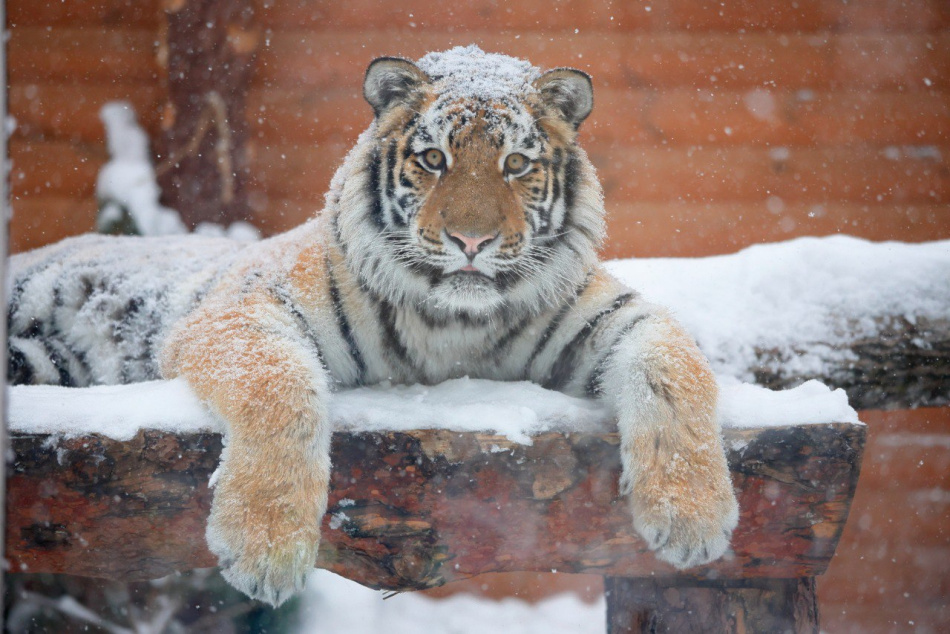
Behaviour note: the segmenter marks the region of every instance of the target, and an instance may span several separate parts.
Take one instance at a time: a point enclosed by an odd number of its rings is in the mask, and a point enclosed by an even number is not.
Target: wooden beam
[[[541,434],[529,445],[515,444],[500,436],[437,430],[390,433],[335,434],[332,451],[333,469],[329,509],[324,521],[319,565],[371,587],[398,590],[426,588],[490,571],[552,571],[683,579],[796,578],[820,575],[828,564],[844,526],[857,481],[866,431],[862,425],[831,424],[725,430],[725,442],[742,515],[733,539],[733,553],[711,565],[681,573],[655,559],[634,531],[625,500],[618,494],[619,438],[616,433]],[[205,546],[204,529],[211,498],[208,481],[218,462],[222,439],[214,434],[181,436],[145,430],[126,443],[95,436],[58,441],[42,434],[12,437],[13,458],[8,485],[7,557],[14,572],[55,572],[114,579],[141,580],[217,563]]]

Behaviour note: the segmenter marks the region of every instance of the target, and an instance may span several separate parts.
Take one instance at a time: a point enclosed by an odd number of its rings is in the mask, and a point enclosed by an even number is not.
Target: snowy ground
[[[365,588],[327,571],[316,570],[309,579],[302,600],[300,634],[377,634],[382,631],[397,634],[480,634],[488,632],[512,634],[602,634],[605,630],[605,603],[603,598],[593,604],[586,604],[572,594],[557,595],[535,604],[512,598],[496,601],[470,595],[455,595],[438,601],[415,593],[400,594],[384,601],[379,592]]]

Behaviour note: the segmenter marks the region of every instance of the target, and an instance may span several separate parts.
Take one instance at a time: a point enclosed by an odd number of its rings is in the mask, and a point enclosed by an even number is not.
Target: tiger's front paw
[[[680,569],[702,565],[720,558],[728,549],[733,531],[738,523],[738,506],[724,459],[714,455],[705,455],[675,453],[663,464],[655,465],[656,471],[638,478],[629,494],[635,528],[658,558]]]
[[[230,584],[250,597],[277,606],[303,589],[307,574],[315,567],[320,537],[320,522],[326,502],[326,489],[311,496],[292,490],[277,494],[274,490],[262,491],[243,487],[233,478],[222,476],[217,483],[206,535],[209,548],[218,558],[222,574]]]

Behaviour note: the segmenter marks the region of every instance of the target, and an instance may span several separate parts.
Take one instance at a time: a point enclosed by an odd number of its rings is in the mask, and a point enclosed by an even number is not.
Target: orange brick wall
[[[610,227],[606,256],[690,256],[730,252],[752,243],[842,232],[869,238],[916,241],[950,237],[950,3],[945,0],[672,0],[644,2],[593,0],[446,3],[427,0],[402,2],[258,0],[256,10],[261,38],[256,75],[247,97],[253,173],[250,195],[255,222],[270,234],[296,225],[317,211],[336,164],[372,115],[360,96],[363,69],[375,55],[419,56],[429,51],[467,43],[527,58],[543,67],[571,65],[594,75],[596,102],[581,137],[604,182]],[[153,138],[160,132],[164,72],[157,58],[162,0],[7,0],[9,109],[17,124],[10,143],[12,200],[11,249],[18,252],[93,228],[95,212],[94,181],[107,156],[97,110],[108,100],[130,99]],[[838,557],[820,586],[826,631],[907,631],[910,619],[921,632],[946,630],[950,550],[947,469],[950,465],[948,409],[921,413],[871,414],[871,444],[854,513]],[[874,440],[906,433],[904,440]]]

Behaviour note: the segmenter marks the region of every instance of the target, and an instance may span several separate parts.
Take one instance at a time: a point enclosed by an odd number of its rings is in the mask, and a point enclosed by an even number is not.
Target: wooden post
[[[707,580],[672,578],[657,579],[643,578],[637,579],[606,577],[607,634],[671,633],[676,634],[768,632],[773,633],[818,634],[819,618],[814,577],[784,579],[766,578]]]
[[[164,111],[156,172],[162,191],[162,203],[178,210],[185,224],[192,228],[203,220],[228,225],[237,220],[247,220],[250,212],[246,196],[248,161],[246,150],[247,128],[245,102],[259,40],[253,21],[252,0],[164,0],[166,21],[163,25],[159,60],[166,70],[168,100]]]

